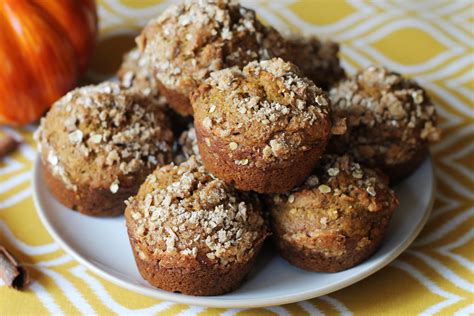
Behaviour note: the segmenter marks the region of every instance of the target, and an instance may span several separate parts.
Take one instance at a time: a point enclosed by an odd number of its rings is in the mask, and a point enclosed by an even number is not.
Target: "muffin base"
[[[109,188],[92,188],[85,185],[77,185],[77,190],[75,191],[67,188],[62,180],[53,175],[49,167],[42,162],[40,163],[43,170],[46,184],[49,190],[57,200],[65,206],[82,214],[93,216],[114,216],[122,214],[126,206],[125,205],[124,201],[137,192],[138,186],[131,188],[119,188],[119,191],[115,194],[111,192]]]
[[[291,264],[308,271],[317,272],[338,272],[353,267],[371,256],[379,247],[383,239],[387,227],[390,220],[391,214],[387,217],[380,220],[382,221],[373,224],[368,237],[370,243],[357,250],[357,245],[361,239],[360,236],[354,237],[348,237],[344,242],[345,253],[340,256],[327,256],[323,253],[319,251],[302,247],[302,245],[293,243],[280,237],[275,234],[274,239],[277,248],[281,256]]]
[[[156,80],[156,84],[160,92],[164,95],[168,102],[170,106],[179,114],[183,116],[193,116],[193,110],[188,96],[174,90],[169,89],[163,84],[158,80]]]
[[[192,295],[203,296],[218,295],[230,292],[234,290],[240,286],[254,265],[257,256],[255,255],[248,261],[244,263],[233,264],[231,267],[222,268],[202,263],[195,269],[187,268],[167,268],[161,267],[159,261],[152,258],[143,260],[135,249],[137,243],[132,237],[130,239],[131,244],[138,269],[143,278],[148,281],[151,285],[167,291]]]
[[[427,144],[421,148],[415,153],[411,159],[405,162],[397,164],[389,165],[385,164],[380,166],[374,166],[378,167],[385,172],[388,176],[390,180],[390,184],[394,185],[398,183],[407,177],[415,171],[423,162],[429,154],[429,148]]]
[[[134,236],[135,224],[128,210],[125,213],[128,235],[138,269],[143,278],[148,281],[151,285],[167,291],[181,293],[189,295],[197,295],[204,296],[224,294],[234,290],[239,287],[247,276],[254,264],[262,246],[267,234],[262,234],[262,238],[256,241],[254,249],[254,255],[245,262],[241,263],[236,263],[224,268],[209,264],[202,261],[189,267],[180,267],[170,268],[160,266],[160,261],[152,256],[152,254],[148,254],[149,258],[143,259],[139,256],[140,243]]]
[[[302,250],[293,244],[281,240],[277,242],[277,247],[281,256],[291,264],[302,269],[314,272],[338,272],[352,267],[363,261],[372,255],[377,250],[381,243],[382,238],[381,237],[376,240],[371,240],[371,244],[360,251],[355,250],[355,245],[354,243],[352,250],[349,245],[347,251],[343,256],[337,257],[328,257],[321,253],[315,251],[311,252]]]
[[[323,153],[326,144],[321,144],[314,148],[307,151],[296,153],[290,159],[275,163],[269,162],[266,166],[258,167],[252,164],[253,151],[244,149],[234,152],[236,157],[241,156],[251,162],[247,165],[236,165],[233,159],[229,157],[228,143],[208,133],[202,128],[198,122],[195,122],[195,126],[198,144],[203,163],[208,170],[219,178],[227,182],[232,184],[237,188],[243,191],[254,191],[260,193],[286,193],[303,182],[312,171]],[[210,146],[206,145],[204,138],[210,139]]]

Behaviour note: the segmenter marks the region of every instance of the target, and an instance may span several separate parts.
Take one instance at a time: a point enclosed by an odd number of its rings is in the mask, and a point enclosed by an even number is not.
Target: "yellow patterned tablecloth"
[[[283,0],[254,1],[245,0],[244,5],[256,8],[261,18],[280,29],[300,30],[336,40],[342,44],[342,56],[346,69],[350,72],[373,63],[380,63],[409,76],[416,77],[430,92],[437,104],[443,135],[443,140],[432,148],[436,169],[438,189],[433,213],[426,227],[411,248],[386,268],[359,283],[329,295],[290,305],[260,309],[242,310],[224,310],[190,306],[160,301],[125,290],[106,281],[82,267],[55,244],[38,219],[31,197],[31,166],[36,153],[32,135],[33,127],[15,130],[1,127],[5,131],[25,139],[19,150],[0,162],[0,244],[5,244],[24,262],[28,263],[34,281],[26,292],[17,292],[0,284],[0,315],[33,314],[158,314],[162,315],[253,314],[257,315],[352,314],[474,314],[474,58],[473,48],[474,32],[474,7],[471,1],[355,1],[309,0],[305,1]],[[120,61],[120,54],[132,45],[132,39],[141,26],[173,1],[133,0],[101,0],[99,4],[101,37],[90,75],[95,80],[100,80],[113,73]]]

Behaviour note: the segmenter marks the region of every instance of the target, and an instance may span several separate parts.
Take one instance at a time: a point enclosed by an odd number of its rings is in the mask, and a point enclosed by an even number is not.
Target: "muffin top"
[[[148,23],[141,35],[137,38],[137,42],[150,67],[155,70],[156,76],[165,87],[187,95],[203,81],[213,71],[236,65],[242,66],[253,60],[270,58],[284,48],[279,35],[274,29],[265,27],[256,19],[255,12],[240,6],[237,1],[227,0],[212,0],[208,1],[183,1],[171,6],[158,17]]]
[[[372,228],[369,221],[377,213],[390,214],[398,205],[398,201],[394,193],[388,186],[388,180],[385,176],[372,169],[362,167],[348,155],[339,156],[331,155],[325,155],[322,159],[320,164],[315,171],[306,181],[304,185],[287,194],[270,196],[266,199],[272,213],[272,220],[276,223],[277,229],[281,229],[286,238],[294,240],[304,240],[319,237],[326,230],[340,230],[346,236],[363,235]]]
[[[305,76],[311,79],[320,88],[327,89],[345,77],[345,70],[341,67],[338,55],[339,51],[339,45],[335,42],[327,40],[321,40],[315,36],[304,36],[295,34],[286,39],[289,60],[297,65]]]
[[[417,148],[439,139],[440,132],[436,125],[436,116],[435,107],[427,94],[415,81],[403,78],[401,75],[378,66],[371,66],[361,71],[355,76],[342,81],[329,92],[333,108],[333,117],[341,119],[345,118],[348,130],[345,135],[334,138],[334,143],[342,151],[351,151],[357,159],[364,161],[381,160],[386,164],[393,164],[402,162],[410,159]]]
[[[86,184],[91,187],[110,186],[110,190],[115,193],[121,185],[127,186],[134,185],[139,178],[144,179],[156,166],[170,162],[173,136],[162,108],[151,99],[132,89],[123,89],[116,83],[106,82],[95,86],[87,86],[75,89],[56,102],[41,123],[36,135],[43,162],[49,164],[54,174],[60,177],[69,189],[77,189],[77,184]]]
[[[142,248],[137,250],[144,259],[149,255],[160,261],[160,265],[172,267],[181,266],[192,266],[199,261],[224,266],[234,262],[244,262],[253,256],[256,243],[262,242],[268,233],[264,220],[260,214],[260,205],[256,195],[240,192],[205,171],[193,155],[189,160],[179,165],[169,165],[156,169],[146,180],[135,197],[131,197],[127,202],[126,216],[129,220],[129,229],[135,239],[139,240]]]
[[[259,62],[255,61],[250,63],[241,70],[236,67],[226,69],[212,73],[209,79],[190,97],[195,113],[195,125],[200,124],[207,132],[227,141],[231,150],[237,150],[240,146],[256,148],[258,155],[265,160],[287,159],[296,151],[306,151],[319,142],[325,143],[330,129],[329,110],[329,101],[324,92],[315,86],[313,82],[302,76],[296,66],[279,58]]]
[[[346,155],[339,156],[335,155],[326,155],[321,159],[320,163],[311,176],[307,178],[304,184],[300,187],[287,194],[274,196],[273,201],[276,206],[281,205],[285,205],[293,207],[297,207],[304,204],[306,197],[316,200],[322,206],[337,199],[342,200],[356,202],[371,212],[375,212],[390,205],[391,195],[386,193],[393,191],[388,187],[388,180],[386,176],[373,169],[363,167],[350,156]],[[354,207],[348,207],[347,211],[353,211]],[[311,192],[310,197],[304,192]]]
[[[138,49],[139,48],[134,48],[125,54],[120,68],[117,73],[120,84],[123,88],[135,88],[140,89],[141,93],[159,99],[160,103],[166,104],[166,100],[160,94],[156,84],[156,81],[153,74],[147,66],[146,68],[146,61]]]

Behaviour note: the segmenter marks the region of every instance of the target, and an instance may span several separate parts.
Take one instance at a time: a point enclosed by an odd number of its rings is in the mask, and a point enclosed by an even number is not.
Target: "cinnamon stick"
[[[2,135],[0,135],[0,158],[4,157],[15,150],[18,146],[19,144],[16,140],[16,139],[9,135],[5,133]]]
[[[29,284],[29,276],[27,270],[22,266],[19,263],[8,250],[4,247],[0,245],[0,277],[4,282],[8,286],[20,290]]]

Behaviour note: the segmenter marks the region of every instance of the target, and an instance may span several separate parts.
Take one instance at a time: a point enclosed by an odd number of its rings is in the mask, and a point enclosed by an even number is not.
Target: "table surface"
[[[100,278],[80,265],[61,250],[44,229],[36,214],[31,197],[31,169],[36,150],[32,135],[35,125],[19,129],[0,127],[4,131],[24,140],[18,151],[0,161],[0,244],[6,245],[20,260],[28,265],[34,281],[26,292],[13,291],[0,283],[0,315],[27,314],[158,314],[162,315],[253,314],[257,315],[352,314],[474,314],[474,97],[473,44],[474,30],[474,7],[470,1],[441,1],[437,0],[388,2],[309,0],[254,1],[246,0],[243,5],[254,7],[263,20],[283,30],[300,31],[330,38],[341,43],[343,64],[349,73],[374,63],[383,65],[418,80],[427,89],[438,106],[439,122],[443,132],[442,140],[432,147],[438,189],[433,213],[426,227],[413,245],[392,264],[359,283],[329,295],[298,303],[277,307],[243,310],[227,310],[183,305],[157,300],[125,290]],[[97,50],[88,76],[90,80],[100,81],[110,76],[119,65],[121,53],[133,46],[133,38],[146,21],[155,16],[173,1],[157,1],[103,0],[98,2],[101,34]]]

